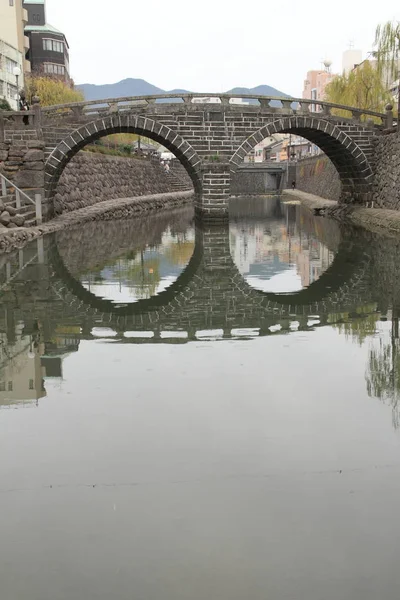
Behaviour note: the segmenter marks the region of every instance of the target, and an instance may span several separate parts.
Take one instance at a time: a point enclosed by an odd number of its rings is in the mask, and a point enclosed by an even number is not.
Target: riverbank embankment
[[[184,191],[125,198],[108,200],[70,212],[64,213],[41,225],[27,228],[22,228],[0,231],[0,253],[8,252],[21,248],[30,242],[45,235],[69,228],[76,227],[95,220],[112,220],[132,218],[142,216],[150,212],[179,208],[193,201],[193,191]]]
[[[375,233],[386,235],[400,235],[400,211],[381,208],[370,208],[354,205],[346,205],[305,192],[298,190],[285,190],[283,193],[283,201],[288,200],[297,200],[304,206],[315,212],[320,214],[354,226],[363,228]]]

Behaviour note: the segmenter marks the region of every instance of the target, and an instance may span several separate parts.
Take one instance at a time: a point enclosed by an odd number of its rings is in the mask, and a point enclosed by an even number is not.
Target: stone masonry
[[[377,139],[375,147],[376,165],[376,169],[373,190],[373,200],[375,205],[384,208],[400,210],[400,136],[396,132],[391,134],[382,136]]]
[[[296,165],[296,173],[295,177],[296,183],[296,188],[302,191],[326,198],[332,200],[339,201],[341,194],[341,183],[339,175],[333,163],[324,155],[320,155],[313,157],[298,161]],[[292,182],[289,181],[289,188]]]
[[[86,207],[106,200],[172,192],[177,191],[177,179],[174,168],[167,175],[159,162],[147,160],[103,155],[86,152],[80,152],[72,158],[65,168],[58,184],[54,198],[54,210],[56,214]],[[181,177],[182,187],[191,190],[192,186],[189,178],[179,172],[177,177]]]
[[[45,175],[45,189],[47,201],[53,203],[58,183],[67,164],[84,146],[104,136],[115,133],[134,133],[154,139],[175,154],[190,175],[196,192],[195,208],[203,217],[227,216],[231,174],[237,170],[245,157],[259,142],[275,133],[291,133],[303,136],[322,149],[335,166],[341,181],[341,203],[365,203],[371,199],[374,164],[374,141],[381,135],[386,122],[385,115],[369,114],[382,120],[381,126],[360,119],[365,111],[347,107],[337,107],[323,103],[321,112],[315,112],[313,101],[302,99],[281,99],[277,101],[267,97],[257,97],[249,104],[231,104],[232,95],[219,95],[214,104],[192,103],[195,94],[181,96],[181,102],[169,102],[167,95],[160,104],[158,96],[132,98],[132,104],[120,103],[120,99],[105,100],[104,104],[87,102],[59,107],[36,108],[32,115],[25,113],[25,129],[14,114],[10,120],[8,116],[0,126],[4,139],[15,141],[25,134],[29,137],[35,128],[39,138],[45,141],[46,154]],[[332,108],[346,109],[349,114],[348,118],[332,116]]]

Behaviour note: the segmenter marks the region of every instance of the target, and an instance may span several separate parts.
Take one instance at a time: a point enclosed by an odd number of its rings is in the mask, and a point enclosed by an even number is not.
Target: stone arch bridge
[[[0,132],[6,140],[19,139],[23,134],[36,135],[45,142],[44,183],[45,195],[50,207],[58,181],[67,163],[81,148],[108,134],[123,132],[137,133],[155,140],[173,152],[185,167],[192,179],[195,191],[195,206],[198,213],[211,217],[224,217],[227,213],[231,174],[236,171],[246,155],[262,140],[275,133],[292,133],[302,136],[321,148],[334,164],[342,182],[342,203],[365,203],[370,197],[374,173],[374,141],[385,128],[393,125],[392,114],[384,114],[316,101],[292,98],[276,98],[256,95],[236,96],[232,94],[171,94],[165,95],[118,98],[45,107],[34,105],[33,110],[24,114],[25,123],[19,113],[4,113],[0,120]]]

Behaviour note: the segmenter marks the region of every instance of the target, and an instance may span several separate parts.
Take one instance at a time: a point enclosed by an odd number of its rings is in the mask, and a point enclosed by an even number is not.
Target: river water
[[[266,600],[387,600],[399,597],[400,571],[398,567],[400,486],[400,350],[398,319],[400,300],[400,252],[397,240],[345,228],[324,218],[315,218],[299,206],[272,199],[232,200],[229,226],[199,227],[190,208],[124,222],[101,222],[62,232],[0,258],[0,599],[4,600],[204,600]]]

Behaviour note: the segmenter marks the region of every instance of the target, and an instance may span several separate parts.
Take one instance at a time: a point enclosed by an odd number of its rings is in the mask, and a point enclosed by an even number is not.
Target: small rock
[[[14,223],[10,221],[7,226],[8,229],[17,228],[19,227]]]
[[[15,207],[8,205],[2,209],[7,211],[11,216],[15,216],[17,213],[17,209]]]
[[[7,211],[3,211],[0,216],[0,223],[7,226],[10,223],[11,219],[10,213]]]
[[[17,214],[16,215],[11,217],[11,222],[16,224],[18,227],[22,227],[23,226],[25,222],[25,218],[23,215]]]

